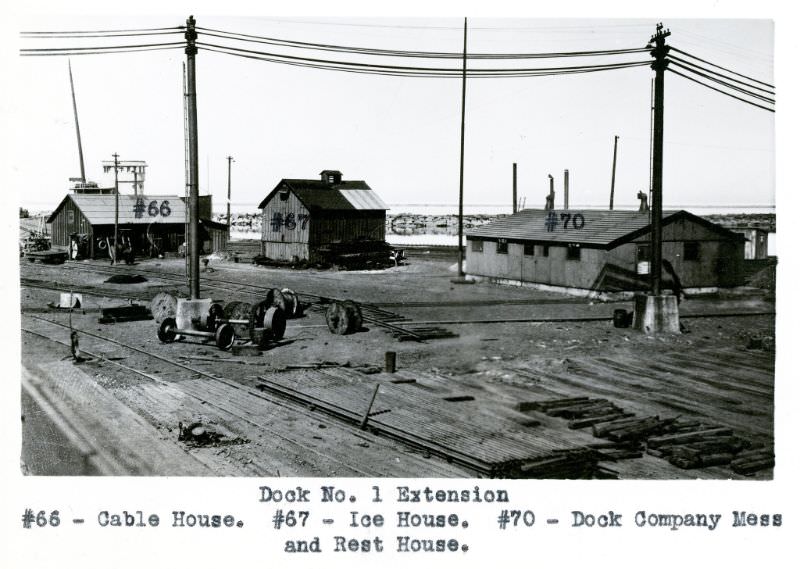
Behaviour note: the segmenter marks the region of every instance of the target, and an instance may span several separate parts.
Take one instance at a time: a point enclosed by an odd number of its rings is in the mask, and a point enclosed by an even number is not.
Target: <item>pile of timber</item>
[[[533,459],[518,461],[512,461],[499,467],[495,473],[496,477],[505,478],[528,479],[571,479],[618,478],[617,473],[598,464],[600,460],[605,460],[602,454],[593,449],[583,448],[579,449],[567,449],[553,452],[547,455]]]
[[[599,455],[601,460],[616,460],[641,457],[643,449],[647,454],[667,460],[673,465],[683,469],[690,469],[714,466],[729,465],[735,473],[749,475],[774,466],[774,455],[771,448],[749,450],[752,446],[750,441],[736,435],[731,428],[690,419],[668,418],[663,419],[658,416],[636,417],[606,399],[581,397],[517,403],[517,411],[539,411],[551,416],[561,417],[569,420],[568,427],[572,429],[591,427],[594,436],[611,442],[591,446]]]
[[[735,473],[749,475],[774,466],[774,455],[771,448],[752,449],[751,443],[747,440],[735,435],[731,428],[715,425],[709,425],[696,421],[686,421],[676,424],[675,432],[647,439],[648,453],[668,460],[672,464],[680,468],[689,469],[711,466],[729,465]]]
[[[557,399],[543,401],[525,402],[519,402],[516,409],[523,412],[533,410],[540,411],[550,416],[562,417],[570,420],[568,427],[572,429],[585,428],[600,423],[621,419],[632,416],[632,413],[627,413],[613,403],[605,399],[591,399],[587,397],[577,397],[573,398]]]
[[[773,450],[769,448],[761,448],[742,452],[736,455],[735,459],[731,461],[730,465],[732,470],[738,474],[746,475],[750,475],[765,469],[775,467],[775,458]]]

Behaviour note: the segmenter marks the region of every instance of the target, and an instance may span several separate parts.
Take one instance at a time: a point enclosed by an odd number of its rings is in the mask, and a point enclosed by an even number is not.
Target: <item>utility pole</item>
[[[463,56],[462,65],[462,89],[461,122],[460,159],[459,209],[458,227],[459,235],[459,256],[458,275],[460,280],[464,280],[464,257],[463,234],[463,202],[464,170],[464,150],[465,128],[465,108],[466,88],[467,66],[467,18],[464,18],[464,25]]]
[[[228,165],[228,169],[227,202],[227,217],[228,235],[230,238],[231,216],[231,162],[235,160],[230,156],[227,157]]]
[[[611,190],[610,195],[610,205],[609,209],[613,211],[614,203],[615,178],[617,155],[617,148],[618,140],[619,136],[615,135],[614,138],[614,146],[612,166]]]
[[[189,278],[190,298],[194,300],[199,299],[200,295],[199,274],[199,233],[198,229],[199,217],[199,184],[198,151],[197,109],[196,92],[195,59],[197,52],[196,42],[197,36],[194,17],[190,15],[186,22],[185,38],[187,42],[185,50],[187,67],[187,98],[189,150],[189,239],[188,247],[190,259],[189,264]]]
[[[654,93],[653,142],[653,175],[651,211],[652,224],[651,261],[651,291],[654,296],[659,296],[661,292],[662,242],[662,205],[663,183],[663,135],[664,113],[664,72],[668,64],[666,57],[669,51],[669,47],[665,45],[665,39],[671,35],[670,31],[663,28],[663,24],[659,23],[656,32],[651,38],[649,43],[654,45],[651,54],[656,60],[650,65],[655,72]]]
[[[81,138],[79,126],[77,109],[73,78],[71,68],[71,63],[68,59],[68,64],[70,81],[74,114],[79,156],[81,176],[81,182],[86,183],[84,161]]]
[[[115,183],[115,211],[114,234],[113,250],[111,251],[112,257],[112,264],[116,264],[116,259],[118,247],[118,233],[119,211],[119,184],[118,177],[119,155],[115,152],[113,155],[114,161]]]
[[[516,214],[518,210],[517,197],[517,163],[513,163],[513,180],[512,201],[513,199],[512,208],[512,213]]]

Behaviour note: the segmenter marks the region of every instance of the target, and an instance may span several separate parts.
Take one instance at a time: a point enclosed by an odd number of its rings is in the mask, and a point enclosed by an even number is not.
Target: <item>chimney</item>
[[[546,199],[546,205],[545,209],[550,210],[554,210],[554,201],[555,197],[554,192],[554,180],[552,176],[548,174],[549,182],[549,194]]]
[[[564,210],[569,210],[569,170],[565,168],[564,173]]]
[[[638,191],[637,197],[640,201],[639,212],[645,212],[649,211],[648,200],[647,192]]]
[[[517,163],[513,163],[513,174],[512,207],[512,213],[517,213],[518,209],[517,208]]]

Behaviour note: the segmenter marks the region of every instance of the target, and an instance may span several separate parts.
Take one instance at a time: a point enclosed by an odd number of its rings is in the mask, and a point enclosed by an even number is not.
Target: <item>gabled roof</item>
[[[558,244],[572,243],[598,248],[612,248],[650,232],[650,212],[645,212],[618,210],[549,210],[527,209],[466,232],[467,238],[507,239],[513,241],[529,241]],[[719,234],[727,240],[740,241],[742,236],[683,210],[678,211],[666,211],[662,213],[662,224],[666,225],[681,219],[689,219]],[[549,216],[554,213],[555,218]]]
[[[174,195],[156,195],[136,196],[128,194],[119,194],[119,224],[181,223],[185,223],[186,205],[182,197]],[[68,200],[72,200],[91,225],[104,225],[115,224],[115,194],[77,194],[71,193],[67,195],[49,217],[46,223],[51,223]],[[137,199],[142,199],[144,204],[144,210],[137,218],[136,207]],[[159,213],[155,216],[150,215],[148,209],[151,202],[155,202]],[[169,211],[168,215],[162,215],[162,205],[167,202],[164,212]]]
[[[282,179],[272,191],[259,203],[259,209],[264,208],[277,192],[283,188],[293,192],[309,211],[316,210],[342,211],[349,210],[363,210],[384,211],[389,208],[376,193],[363,181],[342,181],[336,184],[329,184],[320,180],[298,179]]]

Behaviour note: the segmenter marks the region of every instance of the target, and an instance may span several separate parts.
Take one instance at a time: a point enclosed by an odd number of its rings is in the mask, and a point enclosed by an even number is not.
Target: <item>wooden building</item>
[[[186,214],[187,209],[184,197],[170,195],[127,195],[119,194],[118,228],[121,240],[130,240],[136,256],[148,256],[167,253],[177,253],[185,241]],[[73,258],[77,255],[84,258],[109,258],[109,245],[113,242],[116,206],[114,194],[71,193],[66,195],[47,220],[50,225],[53,248],[69,248]],[[211,221],[211,196],[200,196],[200,224],[201,248],[204,252],[223,251],[227,242],[228,234],[227,225]]]
[[[263,211],[262,232],[262,254],[269,259],[285,261],[300,260],[316,261],[320,259],[325,249],[337,245],[355,243],[381,242],[385,240],[386,205],[374,191],[363,181],[343,181],[341,171],[325,170],[320,173],[320,179],[282,179],[258,206]]]
[[[650,270],[650,212],[607,210],[562,211],[528,209],[466,232],[466,272],[472,275],[486,277],[496,282],[532,286],[600,296],[647,290]],[[710,292],[722,287],[743,285],[744,237],[685,211],[663,213],[663,258],[671,264],[684,289]],[[664,288],[668,290],[673,284],[667,270],[663,270]]]
[[[741,234],[745,237],[744,258],[747,260],[760,260],[767,259],[768,255],[768,232],[765,228],[745,226],[727,226],[732,231]]]

